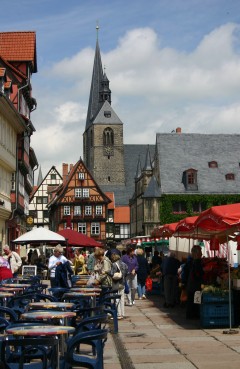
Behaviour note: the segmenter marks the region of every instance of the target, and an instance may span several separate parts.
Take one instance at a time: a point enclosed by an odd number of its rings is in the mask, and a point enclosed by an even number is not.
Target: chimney
[[[182,132],[182,131],[181,127],[177,127],[176,129],[176,133],[179,134],[183,133]]]
[[[63,182],[65,182],[67,178],[68,172],[68,164],[66,163],[62,163],[62,172]]]

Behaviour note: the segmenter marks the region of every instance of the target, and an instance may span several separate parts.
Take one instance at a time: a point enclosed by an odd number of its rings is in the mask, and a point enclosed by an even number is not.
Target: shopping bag
[[[145,284],[146,290],[147,291],[149,292],[152,291],[152,280],[149,276],[146,280]]]
[[[183,289],[182,289],[180,297],[180,302],[186,302],[187,300],[187,292],[185,288]]]

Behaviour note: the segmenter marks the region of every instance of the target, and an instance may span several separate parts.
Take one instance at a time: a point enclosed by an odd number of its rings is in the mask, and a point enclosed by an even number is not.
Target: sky
[[[96,41],[96,24],[100,27],[98,36],[102,59],[112,92],[112,107],[124,124],[124,144],[155,144],[157,133],[170,133],[178,127],[182,128],[182,133],[240,133],[240,0],[94,0],[1,0],[1,22],[0,31],[36,31],[37,41],[37,58],[38,72],[32,76],[32,86],[33,96],[37,101],[37,110],[31,114],[31,120],[36,130],[31,139],[31,145],[35,152],[44,177],[53,165],[61,172],[63,163],[74,163],[83,156],[82,145],[86,119]],[[35,181],[38,175],[36,170]]]

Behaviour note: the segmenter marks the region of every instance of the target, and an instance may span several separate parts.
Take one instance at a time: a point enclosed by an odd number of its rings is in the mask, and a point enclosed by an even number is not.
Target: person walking
[[[129,292],[127,295],[129,307],[135,304],[135,296],[137,288],[137,277],[138,263],[137,258],[134,252],[134,248],[130,247],[127,249],[127,253],[123,256],[122,255],[122,260],[128,267],[128,273],[126,279],[129,288]]]
[[[149,265],[147,260],[144,256],[144,250],[140,248],[139,247],[136,251],[137,260],[138,264],[137,275],[137,287],[138,297],[140,300],[145,299],[146,299],[146,290],[145,285],[147,277],[149,274],[150,270]]]
[[[11,251],[9,246],[7,245],[6,244],[3,248],[4,256],[2,257],[9,261],[8,262],[10,266],[13,276],[13,277],[17,277],[18,272],[22,265],[22,260],[18,253],[14,251]]]
[[[119,295],[121,296],[120,299],[116,300],[117,310],[118,319],[123,319],[125,316],[124,297],[124,293],[126,277],[128,272],[128,268],[126,264],[121,260],[119,253],[112,252],[111,255],[112,267],[111,271],[112,283],[112,288],[113,290],[117,290]]]
[[[174,307],[176,303],[177,299],[178,277],[178,270],[180,266],[180,262],[179,261],[176,257],[175,253],[171,251],[168,257],[164,258],[164,262],[162,264],[162,270],[164,278],[164,290],[165,300],[164,307]]]
[[[50,272],[50,283],[52,288],[58,286],[55,276],[57,266],[65,263],[69,261],[68,260],[63,254],[63,247],[59,244],[54,248],[53,254],[50,258],[49,257],[48,268]]]

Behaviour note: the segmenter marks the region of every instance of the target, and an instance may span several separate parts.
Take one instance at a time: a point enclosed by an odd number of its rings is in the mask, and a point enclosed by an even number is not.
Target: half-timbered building
[[[63,164],[63,184],[53,193],[48,205],[50,217],[50,226],[53,231],[61,230],[67,227],[71,227],[74,230],[82,233],[94,238],[98,241],[105,241],[106,235],[106,228],[107,206],[111,201],[100,188],[85,165],[81,157],[80,160],[74,165]]]
[[[29,210],[28,227],[43,227],[49,229],[49,216],[48,207],[47,207],[49,199],[51,200],[51,197],[54,190],[59,187],[60,184],[62,184],[62,177],[55,167],[56,166],[52,166],[48,173],[42,180],[36,188],[32,195],[30,199]]]

